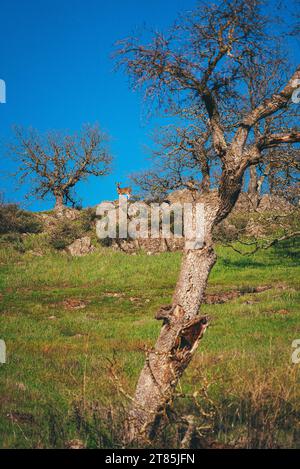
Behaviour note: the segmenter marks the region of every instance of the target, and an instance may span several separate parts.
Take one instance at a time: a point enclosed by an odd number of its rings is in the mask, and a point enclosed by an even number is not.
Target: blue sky
[[[151,143],[150,134],[154,122],[147,122],[142,114],[143,108],[141,94],[130,91],[127,77],[121,72],[114,72],[114,63],[111,58],[115,41],[127,36],[144,25],[160,29],[168,27],[180,12],[192,8],[197,2],[193,0],[7,0],[1,0],[0,9],[1,20],[0,37],[0,78],[5,80],[7,88],[7,104],[0,104],[0,138],[3,143],[12,138],[12,125],[32,126],[40,130],[55,129],[77,130],[85,123],[99,122],[101,127],[110,134],[112,152],[115,158],[113,174],[105,178],[90,178],[88,182],[80,185],[78,191],[84,206],[97,204],[100,200],[115,198],[115,181],[128,182],[127,175],[147,166],[147,153],[144,146]],[[46,209],[52,206],[52,201],[24,201],[25,188],[16,192],[12,178],[1,178],[1,186],[7,201],[19,202],[31,209]],[[1,151],[1,170],[12,171],[14,166]]]
[[[114,50],[114,42],[145,26],[165,30],[174,20],[178,13],[190,10],[196,5],[196,0],[7,0],[1,0],[0,7],[1,22],[0,35],[0,78],[5,80],[7,88],[7,104],[0,104],[0,140],[5,143],[12,138],[12,128],[14,124],[34,127],[41,131],[60,129],[72,131],[78,130],[85,123],[99,122],[100,126],[111,135],[111,149],[115,158],[113,173],[105,178],[91,178],[85,183],[79,185],[78,192],[84,206],[94,205],[101,201],[115,198],[115,182],[128,183],[127,175],[149,166],[145,145],[151,145],[151,130],[158,123],[154,118],[149,122],[144,118],[141,94],[129,89],[127,77],[121,72],[115,72],[111,55]],[[54,201],[24,201],[25,187],[17,192],[13,178],[0,178],[1,187],[7,201],[20,203],[27,208],[38,210],[50,208]],[[13,172],[13,165],[1,151],[0,171]]]

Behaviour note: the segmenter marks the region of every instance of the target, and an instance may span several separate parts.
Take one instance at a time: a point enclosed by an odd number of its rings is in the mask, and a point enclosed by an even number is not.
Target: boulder
[[[287,200],[282,197],[281,197],[274,195],[264,194],[261,198],[258,207],[258,212],[269,212],[267,211],[276,212],[288,212],[293,209],[293,207]]]
[[[82,256],[90,253],[94,251],[95,248],[92,246],[91,242],[91,238],[87,236],[77,239],[70,245],[66,248],[67,252],[71,254],[73,256]]]
[[[263,237],[266,233],[264,228],[260,223],[256,223],[252,217],[248,222],[245,229],[245,234],[252,237],[257,238]]]

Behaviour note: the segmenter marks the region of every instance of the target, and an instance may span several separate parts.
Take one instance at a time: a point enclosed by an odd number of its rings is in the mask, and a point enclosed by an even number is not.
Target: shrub
[[[82,227],[81,223],[77,223],[76,221],[67,220],[63,220],[57,224],[51,234],[50,239],[50,244],[56,249],[60,250],[64,249],[68,246],[74,241],[78,238],[82,237],[84,234],[84,230]]]
[[[27,234],[25,237],[24,235],[22,241],[25,251],[32,251],[42,253],[46,253],[49,249],[49,233],[43,232],[44,233],[34,234]]]
[[[111,247],[113,243],[113,239],[108,237],[100,239],[98,241],[102,247]]]
[[[42,231],[43,227],[37,216],[32,213],[25,211],[21,209],[15,204],[7,204],[0,206],[0,234],[17,233],[38,233]]]
[[[12,232],[10,233],[6,233],[1,235],[0,240],[0,245],[6,247],[10,246],[17,251],[21,253],[25,253],[25,248],[23,242],[22,235],[18,233]]]
[[[94,230],[95,226],[95,222],[97,217],[96,214],[96,210],[97,209],[93,208],[82,209],[79,220],[82,228],[82,229],[87,232],[87,231]]]

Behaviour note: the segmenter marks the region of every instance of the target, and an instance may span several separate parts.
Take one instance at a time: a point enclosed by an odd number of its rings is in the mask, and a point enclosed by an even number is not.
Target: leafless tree
[[[158,200],[164,199],[171,190],[186,188],[192,190],[201,190],[203,193],[209,191],[211,184],[211,170],[216,157],[211,141],[210,131],[196,124],[185,127],[168,126],[159,129],[154,138],[158,146],[157,150],[152,152],[152,167],[149,171],[144,171],[132,175],[131,178],[137,187],[141,188],[141,193],[144,198]]]
[[[206,114],[197,114],[195,105],[182,108],[173,105],[168,108],[168,114],[181,119],[181,125],[172,125],[161,127],[153,137],[159,148],[152,152],[152,168],[132,175],[131,177],[136,186],[140,188],[143,197],[149,199],[164,199],[171,190],[186,188],[191,189],[193,184],[195,189],[205,192],[214,187],[219,179],[214,177],[220,173],[219,162],[212,143],[212,134]],[[285,148],[275,151],[271,149],[265,149],[264,160],[256,165],[251,165],[248,172],[248,194],[253,209],[257,209],[261,196],[262,186],[267,186],[270,191],[275,188],[273,181],[279,179],[281,187],[290,188],[286,191],[280,190],[280,194],[296,203],[296,185],[292,183],[299,178],[298,150],[291,147],[289,151]],[[287,60],[280,49],[279,39],[276,50],[266,51],[263,62],[257,62],[256,57],[251,54],[241,62],[240,67],[247,91],[242,97],[242,112],[254,110],[267,94],[280,90],[280,69],[288,66]],[[263,122],[258,122],[253,131],[253,137],[258,141],[267,130],[260,126],[273,126],[276,119],[276,128],[285,127],[285,110],[281,113],[277,113]],[[224,131],[233,132],[238,118],[239,109],[232,108],[227,110],[227,121],[224,127]],[[296,110],[289,112],[288,117],[289,123],[297,117]],[[293,189],[293,196],[291,197],[291,185]],[[291,150],[295,155],[291,158]],[[289,172],[287,166],[291,164]]]
[[[271,38],[267,19],[261,12],[261,2],[254,0],[227,0],[206,4],[202,4],[191,14],[179,20],[167,36],[155,32],[150,43],[142,44],[139,38],[128,38],[119,45],[120,62],[132,78],[133,86],[145,88],[146,97],[161,104],[171,100],[183,109],[189,107],[198,110],[199,115],[205,115],[210,132],[213,149],[220,163],[220,175],[217,192],[208,192],[205,201],[205,240],[202,249],[185,251],[178,280],[171,305],[161,308],[156,317],[164,322],[154,349],[149,351],[145,365],[140,375],[129,415],[126,436],[129,442],[153,436],[166,405],[172,400],[179,379],[193,357],[207,324],[207,318],[201,316],[199,310],[202,303],[209,275],[216,261],[212,237],[213,228],[230,214],[242,189],[244,175],[247,169],[263,161],[268,150],[300,142],[300,132],[294,117],[296,106],[291,99],[300,78],[300,66],[279,67],[276,76],[277,85],[272,89],[267,88],[255,106],[249,106],[249,91],[245,74],[245,67],[251,56],[254,63],[261,64],[277,46],[276,41]],[[252,86],[258,87],[260,81],[256,79]],[[282,120],[272,119],[281,114]]]
[[[249,176],[248,193],[252,203],[253,209],[257,208],[260,199],[262,187],[264,183],[268,185],[269,192],[276,193],[273,181],[279,178],[281,182],[281,187],[286,189],[292,185],[296,189],[295,181],[299,176],[299,150],[290,145],[283,148],[275,148],[271,147],[264,150],[264,159],[256,165],[251,165],[249,169]],[[247,93],[244,99],[249,111],[253,111],[264,99],[264,98],[272,93],[280,91],[281,83],[281,70],[289,67],[288,62],[283,50],[280,49],[280,42],[278,39],[277,44],[277,48],[264,52],[264,62],[258,62],[257,57],[250,54],[247,58],[241,65],[241,71],[244,78],[247,89]],[[268,118],[260,121],[253,127],[253,136],[257,143],[263,135],[286,128],[292,124],[297,122],[298,109],[292,106],[287,114],[286,109],[268,116]],[[292,202],[296,202],[295,192],[291,198],[291,192],[281,190],[280,195],[287,198]],[[288,165],[290,165],[290,171],[286,170]]]
[[[9,148],[11,155],[16,159],[18,166],[17,175],[21,184],[25,182],[31,184],[31,189],[27,196],[32,196],[43,199],[49,195],[54,196],[56,202],[55,209],[59,211],[69,202],[75,204],[74,188],[78,182],[84,180],[91,175],[96,176],[103,176],[109,173],[112,159],[107,147],[107,136],[101,132],[98,126],[85,125],[80,133],[71,135],[65,135],[60,132],[49,132],[43,135],[32,129],[27,130],[17,127],[15,131],[16,141]]]
[[[300,150],[292,145],[285,145],[284,148],[270,148],[265,157],[258,165],[250,166],[251,176],[249,180],[248,190],[252,203],[252,207],[256,209],[262,194],[262,186],[265,185],[268,192],[272,195],[276,195],[286,200],[292,205],[299,206],[300,194],[299,180],[300,164]]]

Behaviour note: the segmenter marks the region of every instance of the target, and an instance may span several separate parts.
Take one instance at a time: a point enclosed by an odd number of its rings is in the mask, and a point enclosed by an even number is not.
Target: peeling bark
[[[213,228],[220,218],[226,216],[237,198],[240,187],[240,175],[232,179],[231,191],[223,191],[223,197],[207,194],[205,202],[205,235],[202,249],[185,251],[179,276],[171,304],[160,308],[156,315],[156,319],[162,320],[163,324],[157,341],[153,349],[148,351],[145,364],[141,372],[137,385],[132,405],[128,415],[125,434],[125,444],[132,444],[136,442],[141,443],[152,439],[168,404],[171,403],[177,383],[190,362],[209,323],[209,318],[200,314],[200,306],[204,302],[205,292],[209,275],[216,261],[216,255],[213,248],[212,235]]]
[[[250,177],[248,187],[248,195],[250,199],[252,205],[255,210],[257,209],[259,201],[259,182],[257,174],[257,170],[255,165],[251,165],[253,166],[250,166]]]
[[[63,195],[59,194],[57,195],[55,195],[55,205],[54,210],[57,212],[61,212],[63,210],[64,206],[63,199]]]
[[[126,432],[126,442],[131,443],[144,440],[153,437],[165,409],[166,404],[172,401],[173,393],[180,377],[190,362],[208,325],[209,318],[199,315],[199,307],[203,299],[208,277],[211,270],[216,261],[216,256],[212,248],[207,246],[200,250],[186,252],[184,258],[181,271],[173,299],[173,304],[160,309],[155,318],[163,320],[163,325],[158,339],[154,348],[148,352],[146,362],[139,378],[133,404],[129,413]]]

